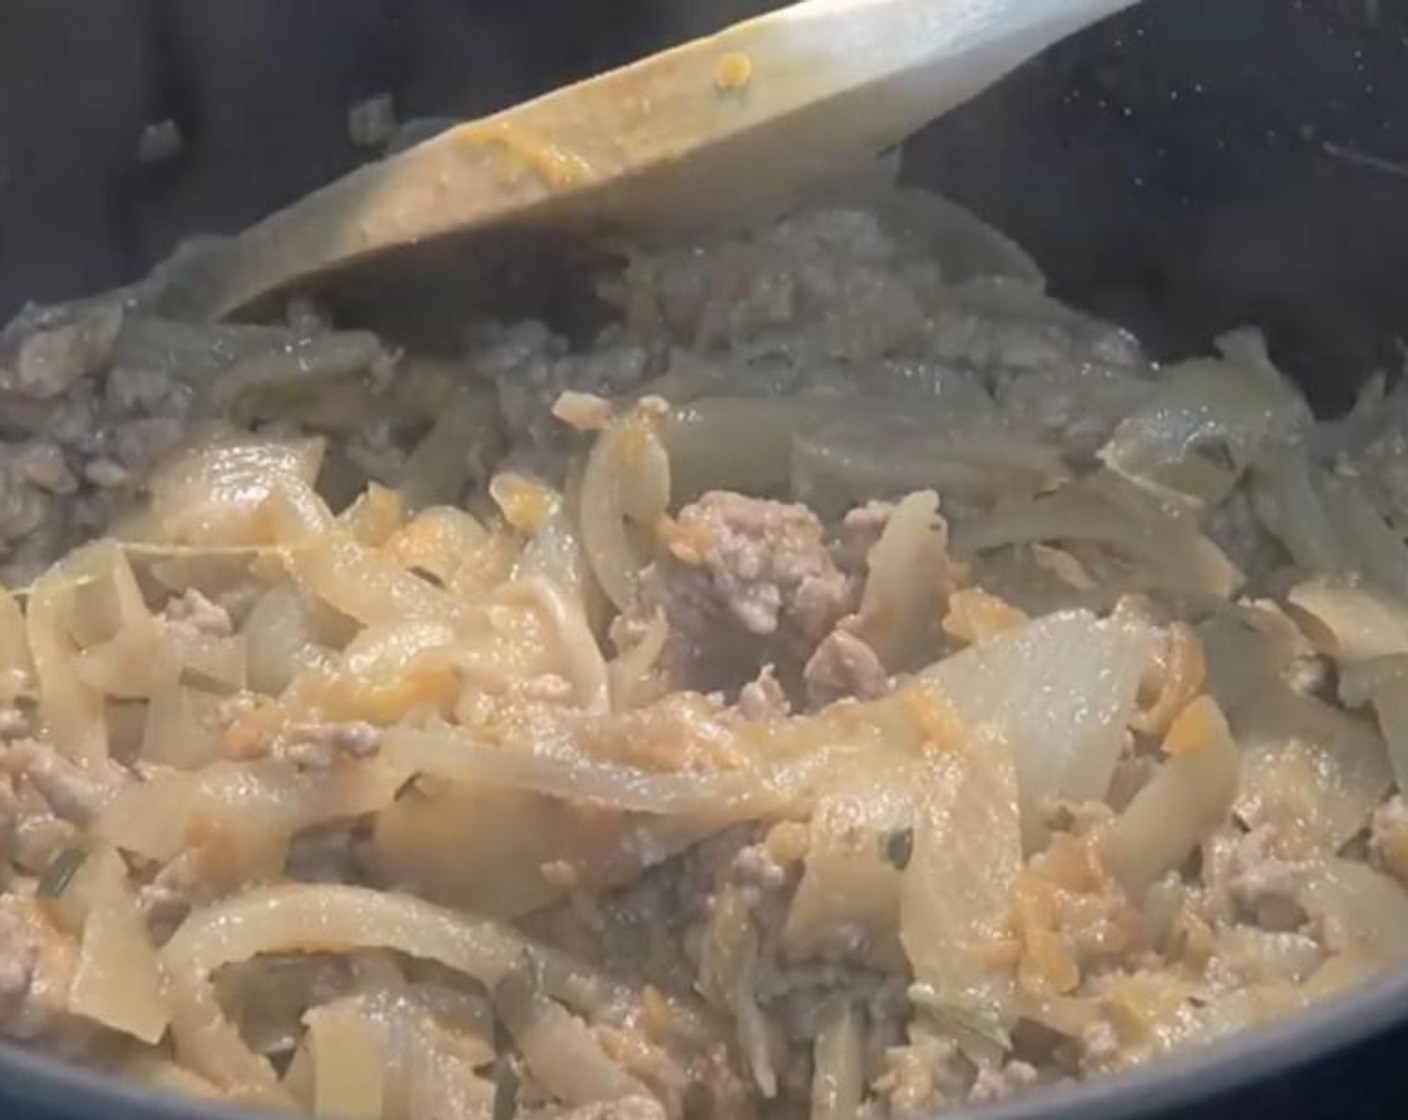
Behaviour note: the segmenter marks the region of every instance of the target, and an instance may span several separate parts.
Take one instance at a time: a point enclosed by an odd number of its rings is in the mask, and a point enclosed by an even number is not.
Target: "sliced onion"
[[[33,660],[30,654],[25,622],[23,614],[16,597],[7,589],[0,585],[0,696],[7,692],[14,693],[25,687],[33,670]]]
[[[811,1094],[813,1120],[856,1120],[867,1089],[862,1015],[850,1002],[833,999],[823,1011],[813,1050],[813,1076]]]
[[[380,547],[381,556],[404,568],[427,573],[446,586],[450,586],[465,561],[488,542],[488,530],[468,512],[448,506],[434,506],[424,509],[406,525],[389,536]]]
[[[242,633],[247,647],[249,686],[257,692],[271,696],[280,695],[299,673],[307,669],[331,666],[335,655],[323,644],[305,598],[294,586],[282,582],[271,588],[258,599],[245,622]]]
[[[1116,617],[1101,622],[1085,611],[1054,614],[994,637],[926,670],[920,678],[940,692],[966,727],[989,729],[1004,739],[1013,751],[1022,810],[1022,829],[1029,851],[1040,845],[1044,830],[1041,803],[1051,797],[1078,802],[1104,799],[1135,705],[1139,684],[1153,657],[1156,637],[1151,626],[1132,618]]]
[[[1151,586],[1199,596],[1228,598],[1241,583],[1242,576],[1188,514],[1162,506],[1155,497],[1110,474],[1098,474],[1078,484],[1067,484],[1053,493],[1014,506],[960,528],[955,541],[965,551],[983,552],[1008,545],[1045,543],[1055,541],[1090,541],[1110,546],[1142,567]]]
[[[656,430],[656,420],[643,409],[613,422],[598,438],[590,454],[582,480],[579,521],[584,550],[596,580],[618,609],[624,609],[634,601],[637,581],[646,561],[637,552],[628,530],[632,524],[650,527],[666,513],[671,492],[671,460]]]
[[[346,1001],[309,1010],[304,1019],[309,1031],[306,1040],[313,1078],[312,1111],[316,1116],[350,1120],[381,1120],[386,1089],[386,1061],[375,1033],[357,1006]]]
[[[892,672],[906,668],[935,645],[946,564],[947,526],[939,515],[939,496],[930,490],[909,495],[896,506],[880,538],[867,557],[868,571],[858,622],[859,633]]]
[[[84,553],[80,552],[46,572],[33,584],[26,606],[26,633],[38,680],[39,712],[49,738],[68,757],[93,759],[105,757],[108,752],[104,699],[101,690],[83,681],[77,670],[78,644],[67,627],[72,581],[67,567],[83,563]]]
[[[904,962],[896,936],[899,930],[902,869],[912,857],[915,822],[927,775],[912,759],[897,752],[887,758],[876,753],[863,757],[854,768],[838,769],[832,778],[836,787],[822,793],[808,826],[808,843],[803,872],[781,933],[784,948],[801,960],[835,951],[838,931],[863,937],[861,957],[874,968],[901,968]]]
[[[318,439],[280,441],[217,431],[193,434],[190,444],[172,453],[153,470],[148,481],[150,499],[145,509],[129,524],[122,527],[123,537],[152,543],[212,546],[236,546],[277,544],[329,531],[333,524],[333,516],[312,488],[322,461],[324,442]]]
[[[303,773],[287,763],[261,759],[255,762],[218,762],[192,773],[161,768],[153,771],[145,781],[126,787],[103,812],[95,826],[95,833],[123,850],[164,864],[177,856],[188,844],[203,837],[226,844],[230,865],[279,871],[287,841],[296,833],[338,820],[351,819],[387,807],[409,774],[374,764],[335,768],[331,773]]]
[[[514,1039],[534,1079],[554,1097],[570,1105],[582,1105],[648,1095],[644,1087],[607,1054],[598,1038],[582,1020],[568,1012],[539,989],[537,962],[530,956],[523,956],[493,988],[495,1010]]]
[[[410,454],[401,477],[399,490],[407,508],[413,511],[460,500],[466,487],[496,449],[500,438],[496,425],[497,412],[491,390],[461,388],[449,401],[430,430]]]
[[[1277,515],[1276,523],[1267,526],[1282,542],[1298,566],[1309,572],[1339,572],[1353,569],[1355,565],[1349,549],[1338,533],[1319,493],[1316,468],[1311,465],[1303,449],[1292,445],[1283,445],[1269,450],[1260,464],[1266,484],[1275,500]]]
[[[1389,760],[1395,784],[1400,791],[1408,790],[1408,654],[1397,654],[1355,664],[1342,669],[1340,675],[1340,694],[1345,703],[1355,708],[1367,703],[1372,705],[1382,734],[1387,744]]]
[[[171,1015],[164,974],[130,885],[126,866],[115,850],[109,848],[88,858],[96,861],[90,904],[76,967],[68,994],[69,1011],[153,1045],[162,1039]]]
[[[583,710],[596,714],[604,714],[610,710],[610,694],[607,665],[599,645],[588,624],[584,608],[550,580],[542,577],[531,577],[515,583],[504,589],[505,594],[523,596],[538,606],[547,617],[557,638],[557,654],[573,686],[577,703]]]
[[[929,760],[913,835],[913,855],[902,877],[900,904],[900,936],[916,980],[935,1001],[1008,1027],[1016,1012],[1016,979],[1010,966],[996,959],[992,948],[1008,930],[1011,888],[1022,863],[1022,822],[1018,807],[1018,781],[1010,745],[1000,737],[979,735],[959,747],[940,743]]]
[[[1251,825],[1265,824],[1287,830],[1310,849],[1331,853],[1358,834],[1393,784],[1393,775],[1386,746],[1372,723],[1311,696],[1300,694],[1278,681],[1267,686],[1235,713],[1232,725],[1244,752],[1241,788],[1236,805],[1238,816]]]
[[[367,627],[414,620],[462,625],[473,616],[467,605],[347,537],[331,532],[308,546],[290,551],[287,562],[291,575],[304,593],[319,599]]]
[[[1353,560],[1353,568],[1372,580],[1401,594],[1408,594],[1408,549],[1401,535],[1394,530],[1371,502],[1357,480],[1334,474],[1325,474],[1319,480],[1319,489],[1330,520]]]
[[[140,755],[145,762],[188,770],[196,770],[220,759],[222,752],[221,709],[226,697],[182,683],[179,663],[167,659],[158,670],[148,706]]]
[[[252,1052],[218,1005],[209,977],[218,968],[266,953],[385,948],[443,964],[493,988],[529,950],[541,964],[545,990],[587,1010],[601,1008],[617,996],[611,985],[548,949],[533,946],[507,928],[455,914],[420,900],[366,888],[328,885],[298,885],[252,890],[232,900],[193,914],[175,933],[160,954],[172,983],[174,1036],[182,1059],[223,1088],[277,1088],[277,1077],[265,1059]]]
[[[790,477],[792,435],[810,426],[826,405],[809,399],[710,396],[673,409],[660,427],[660,436],[671,463],[672,499],[677,505],[690,502],[712,490],[727,490],[756,495],[780,494],[787,489]]]
[[[1408,892],[1394,879],[1359,861],[1332,858],[1310,873],[1303,890],[1303,900],[1309,913],[1324,922],[1326,942],[1332,950],[1345,954],[1364,953],[1381,968],[1398,964],[1408,958]]]
[[[394,728],[387,732],[382,756],[398,770],[425,773],[468,784],[518,789],[564,800],[653,815],[695,815],[732,821],[779,810],[781,799],[754,776],[744,773],[655,773],[569,756],[561,757],[509,748],[488,747],[458,733]]]
[[[203,403],[209,416],[230,416],[238,414],[242,403],[250,397],[300,391],[367,372],[385,353],[377,335],[364,331],[343,331],[303,338],[275,349],[242,357],[219,374],[206,388]]]
[[[1286,382],[1269,378],[1234,361],[1197,360],[1164,370],[1154,396],[1121,422],[1099,455],[1105,465],[1127,479],[1157,491],[1212,506],[1226,498],[1247,468],[1255,462],[1268,442],[1288,439],[1309,418],[1305,406]]]
[[[1345,665],[1408,652],[1408,599],[1353,576],[1327,575],[1314,577],[1296,586],[1288,595],[1288,602],[1303,623],[1302,627],[1320,652]]]
[[[1241,761],[1240,752],[1221,711],[1211,699],[1204,696],[1187,707],[1172,724],[1164,746],[1170,756],[1156,775],[1142,788],[1115,821],[1103,847],[1107,867],[1131,898],[1140,902],[1151,885],[1169,871],[1178,867],[1209,834],[1226,820],[1236,798]]]

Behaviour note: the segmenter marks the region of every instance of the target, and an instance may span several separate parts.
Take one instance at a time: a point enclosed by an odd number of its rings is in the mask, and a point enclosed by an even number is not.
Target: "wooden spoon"
[[[511,228],[544,228],[582,233],[620,232],[638,239],[674,234],[777,204],[840,168],[856,167],[967,99],[1065,35],[1134,2],[1130,0],[808,0],[449,131],[392,157],[365,166],[257,224],[177,275],[183,312],[220,319],[278,293],[315,284],[333,273],[418,246]]]

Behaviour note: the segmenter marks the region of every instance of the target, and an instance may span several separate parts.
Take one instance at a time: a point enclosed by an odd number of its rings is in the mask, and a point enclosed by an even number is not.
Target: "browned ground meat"
[[[841,625],[824,639],[806,665],[804,673],[809,699],[813,706],[820,706],[845,696],[871,698],[881,695],[886,689],[889,677],[874,650],[863,639]]]
[[[727,492],[712,492],[681,511],[678,519],[681,535],[696,545],[687,557],[670,553],[661,558],[646,577],[644,598],[648,608],[663,608],[672,633],[665,660],[678,684],[705,689],[738,689],[759,666],[759,655],[775,655],[778,674],[787,685],[834,624],[854,607],[857,590],[829,551],[820,519],[806,507]]]
[[[92,1030],[65,1014],[68,987],[75,963],[74,945],[45,918],[32,899],[9,894],[0,898],[0,1034],[20,1040],[40,1040],[67,1052],[80,1047]]]

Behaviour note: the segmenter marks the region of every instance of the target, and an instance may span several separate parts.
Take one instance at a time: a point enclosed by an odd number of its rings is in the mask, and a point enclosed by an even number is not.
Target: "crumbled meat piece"
[[[883,694],[888,689],[888,675],[874,650],[862,639],[843,626],[836,629],[820,644],[806,665],[804,671],[809,700],[813,706],[820,706],[844,697],[874,698]]]
[[[790,712],[790,704],[785,692],[777,679],[773,665],[766,665],[755,679],[740,690],[737,708],[740,715],[749,720],[762,720],[787,716]]]
[[[105,759],[83,762],[67,758],[41,739],[22,739],[12,743],[0,758],[0,768],[15,778],[23,780],[41,796],[56,817],[84,828],[93,821],[104,806],[133,778],[120,764]]]
[[[953,1042],[923,1033],[908,1044],[891,1048],[884,1053],[883,1071],[873,1085],[878,1096],[888,1102],[891,1116],[916,1115],[963,1098],[969,1078],[969,1066]]]
[[[34,483],[26,466],[30,445],[20,444],[0,448],[0,546],[11,547],[39,529],[47,523],[53,523],[62,518],[61,508],[50,493]]]
[[[105,458],[91,460],[84,468],[84,479],[99,489],[114,489],[125,485],[131,480],[131,473],[115,461]]]
[[[755,844],[742,848],[735,858],[731,870],[731,876],[750,906],[756,906],[764,894],[781,890],[787,884],[789,876],[788,869],[775,861],[764,844]]]
[[[88,301],[50,310],[26,309],[0,336],[0,392],[43,400],[59,397],[82,379],[96,374],[107,364],[123,322],[122,304],[115,300]]]
[[[849,589],[824,546],[821,523],[806,506],[769,501],[726,492],[712,492],[681,512],[679,522],[686,533],[703,537],[698,556],[723,607],[735,621],[753,635],[773,635],[784,621],[794,620],[803,634],[818,640],[847,603]]]
[[[69,468],[62,449],[51,443],[33,443],[20,447],[13,466],[28,483],[48,493],[63,495],[72,493],[77,489],[78,481]]]
[[[836,552],[838,565],[847,572],[864,572],[870,552],[880,539],[896,508],[896,503],[889,501],[873,500],[846,513],[843,519],[839,542]]]
[[[998,1102],[1031,1087],[1038,1082],[1038,1070],[1025,1061],[1013,1060],[1000,1067],[981,1067],[967,1098],[973,1104]]]
[[[747,678],[738,675],[758,663],[759,651],[799,665],[854,603],[855,588],[836,565],[824,541],[821,523],[807,507],[753,498],[731,492],[711,492],[679,513],[677,539],[689,543],[664,556],[647,575],[643,588],[646,609],[663,609],[671,631],[665,665],[684,682],[705,690],[739,687]]]
[[[382,731],[378,728],[362,721],[340,723],[299,725],[290,729],[285,736],[274,748],[273,754],[292,762],[302,769],[323,770],[330,769],[339,758],[361,759],[373,755],[380,747]]]
[[[1408,805],[1401,794],[1395,794],[1376,810],[1372,818],[1369,845],[1371,860],[1404,883],[1408,885]]]
[[[73,824],[56,816],[42,797],[31,785],[11,778],[14,788],[17,815],[14,829],[13,862],[20,869],[34,875],[40,874],[60,850],[77,845],[81,834]]]
[[[200,854],[188,851],[180,854],[157,871],[150,881],[138,889],[138,906],[158,942],[163,942],[198,903],[211,900],[211,886],[202,879]]]
[[[213,602],[196,589],[189,588],[181,594],[171,599],[165,607],[165,618],[168,624],[192,637],[228,637],[235,631],[230,615],[224,608]]]
[[[1270,931],[1295,931],[1305,923],[1307,917],[1299,899],[1304,880],[1305,866],[1279,858],[1269,851],[1275,841],[1269,829],[1257,829],[1248,834],[1236,848],[1233,857],[1233,873],[1229,884],[1233,902],[1261,928]]]
[[[1117,1032],[1111,1023],[1103,1019],[1099,1019],[1086,1026],[1081,1035],[1082,1057],[1082,1065],[1089,1069],[1107,1068],[1120,1057],[1120,1040]]]
[[[1282,672],[1283,678],[1292,689],[1303,694],[1321,694],[1330,681],[1329,665],[1326,659],[1314,655],[1294,658]]]
[[[0,1035],[23,1042],[42,1038],[50,1044],[67,1035],[70,1045],[80,1042],[88,1031],[65,1014],[66,997],[75,962],[74,944],[47,920],[32,899],[10,894],[0,896]]]
[[[598,431],[606,427],[612,417],[612,406],[610,401],[596,394],[568,390],[561,394],[553,406],[552,412],[555,417],[574,429],[583,432]]]

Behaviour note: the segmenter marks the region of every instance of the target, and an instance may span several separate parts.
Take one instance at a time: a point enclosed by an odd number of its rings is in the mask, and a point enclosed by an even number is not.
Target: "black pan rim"
[[[1408,968],[1401,968],[1386,977],[1270,1027],[1216,1041],[1190,1053],[1132,1071],[1045,1090],[999,1105],[975,1109],[948,1109],[939,1114],[943,1120],[1129,1120],[1143,1116],[1168,1115],[1232,1091],[1263,1084],[1302,1065],[1326,1059],[1408,1020]],[[107,1120],[249,1120],[251,1110],[227,1104],[211,1105],[121,1080],[9,1045],[0,1045],[0,1101],[22,1111],[4,1114],[23,1117],[26,1106],[64,1120],[100,1115]]]

